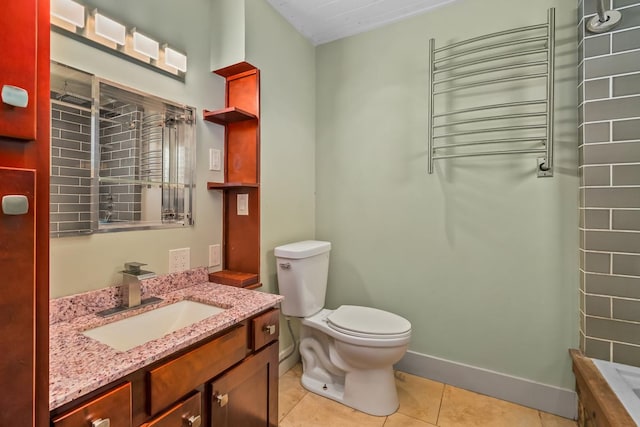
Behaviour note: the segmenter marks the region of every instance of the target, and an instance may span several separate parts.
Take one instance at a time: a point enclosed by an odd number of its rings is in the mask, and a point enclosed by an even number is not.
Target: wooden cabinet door
[[[217,379],[211,383],[211,427],[264,427],[277,426],[278,412],[278,341],[249,357],[239,365]]]
[[[22,195],[27,197],[28,205],[28,213],[21,215],[7,215],[0,209],[0,347],[2,353],[0,357],[0,426],[28,427],[32,425],[35,405],[35,389],[34,385],[35,353],[34,345],[35,331],[35,314],[34,309],[35,285],[35,170],[4,168],[0,167],[0,199],[9,195]]]
[[[0,40],[2,40],[2,53],[0,57],[0,91],[5,85],[7,89],[19,88],[26,91],[28,95],[28,103],[26,107],[17,107],[6,104],[0,98],[0,135],[8,137],[26,140],[32,140],[36,138],[36,109],[37,93],[36,89],[37,43],[36,21],[37,17],[37,1],[11,0],[3,0],[2,5],[2,11],[0,15]]]

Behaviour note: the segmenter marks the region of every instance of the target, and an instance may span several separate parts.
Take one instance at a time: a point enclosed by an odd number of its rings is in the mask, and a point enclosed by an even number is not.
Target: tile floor
[[[396,379],[399,394],[400,406],[396,413],[387,417],[376,417],[352,409],[307,391],[300,385],[301,365],[299,363],[280,378],[279,405],[279,417],[280,427],[314,427],[318,426],[345,427],[353,426],[362,427],[502,427],[574,427],[578,425],[573,421],[535,410],[401,372],[397,372]]]

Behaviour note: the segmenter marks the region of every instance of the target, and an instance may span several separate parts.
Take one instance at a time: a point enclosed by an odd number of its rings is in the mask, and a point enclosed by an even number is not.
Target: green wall
[[[342,304],[362,304],[389,310],[407,318],[413,324],[412,351],[561,387],[573,387],[568,348],[577,346],[577,212],[578,200],[576,114],[576,6],[571,2],[556,0],[535,1],[467,0],[373,31],[317,47],[316,182],[316,239],[332,241],[327,307],[334,308]],[[486,157],[437,163],[434,175],[427,175],[427,41],[433,37],[439,45],[506,29],[545,22],[548,7],[557,7],[556,165],[554,178],[536,179],[535,156],[524,159]]]

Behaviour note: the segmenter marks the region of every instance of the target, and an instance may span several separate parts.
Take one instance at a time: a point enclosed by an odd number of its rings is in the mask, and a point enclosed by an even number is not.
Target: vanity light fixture
[[[93,47],[109,53],[153,71],[178,80],[184,82],[187,68],[187,56],[169,47],[166,41],[157,41],[139,32],[135,26],[122,24],[83,3],[89,0],[50,0],[51,30]]]
[[[140,33],[134,29],[133,32],[133,49],[137,52],[141,54],[145,55],[157,61],[159,57],[159,42],[156,41]]]
[[[65,22],[73,25],[78,28],[84,28],[85,24],[85,7],[71,0],[51,0],[50,11],[51,15]]]
[[[95,33],[100,36],[117,44],[124,46],[126,38],[126,30],[125,26],[97,12],[94,13],[95,23]]]
[[[187,67],[187,58],[185,54],[180,53],[175,50],[165,46],[164,52],[165,60],[165,64],[178,70],[186,73]]]

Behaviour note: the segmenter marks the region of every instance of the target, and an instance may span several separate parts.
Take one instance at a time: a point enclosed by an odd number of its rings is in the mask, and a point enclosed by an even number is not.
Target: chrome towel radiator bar
[[[503,155],[542,154],[537,160],[538,177],[553,176],[555,11],[552,7],[548,12],[547,22],[543,24],[521,27],[485,35],[436,48],[434,39],[429,40],[428,155],[428,173],[433,173],[435,160],[465,157]],[[439,111],[446,104],[454,104],[458,101],[466,104],[468,108]],[[490,98],[508,97],[507,102],[495,102]]]

